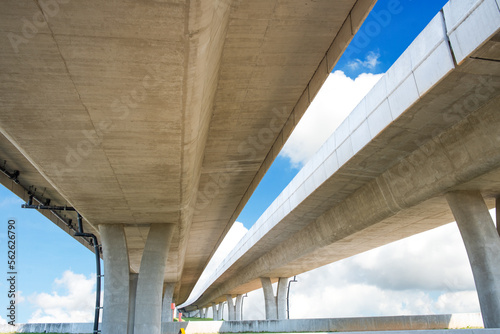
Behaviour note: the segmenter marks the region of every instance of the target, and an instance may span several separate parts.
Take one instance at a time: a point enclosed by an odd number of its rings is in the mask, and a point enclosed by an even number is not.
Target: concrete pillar
[[[267,278],[261,278],[262,285],[264,294],[266,314],[266,319],[269,320],[286,319],[286,298],[287,290],[288,278],[279,278],[277,291],[277,295],[275,298],[272,286],[271,279],[266,277]]]
[[[486,205],[479,191],[459,191],[446,194],[446,198],[449,204],[455,218],[464,242],[471,265],[481,308],[485,328],[500,328],[500,237],[497,232]]]
[[[168,253],[175,225],[173,224],[152,224],[147,239],[141,262],[137,287],[137,294],[135,316],[134,334],[161,334],[161,329],[162,297],[164,275]]]
[[[128,330],[127,334],[134,334],[134,326],[135,314],[136,294],[137,290],[138,274],[136,273],[130,273],[129,276],[129,302],[128,325]]]
[[[242,301],[243,295],[240,294],[236,296],[235,313],[235,320],[240,321],[242,320]]]
[[[278,286],[277,291],[277,316],[278,320],[282,320],[287,319],[287,298],[288,278],[279,278]]]
[[[223,309],[224,303],[222,302],[220,302],[218,307],[217,316],[217,317],[219,321],[223,320]]]
[[[497,231],[500,237],[500,197],[497,197],[496,200],[496,209],[495,207],[496,215],[496,223]]]
[[[173,322],[173,310],[171,309],[171,305],[173,301],[173,296],[176,283],[164,283],[163,290],[163,300],[162,305],[161,322]]]
[[[228,294],[226,297],[228,305],[228,318],[227,320],[231,321],[235,320],[235,307],[233,303],[233,299],[232,295]]]
[[[213,315],[212,317],[214,321],[215,321],[219,320],[217,318],[217,307],[215,302],[212,302],[212,309]]]
[[[201,318],[204,319],[206,318],[207,309],[206,308],[202,308],[201,311]]]
[[[129,301],[129,261],[124,230],[122,224],[100,224],[99,229],[103,251],[104,283],[104,295],[102,329],[102,333],[113,334],[120,334],[127,333],[128,323]]]
[[[277,320],[277,315],[276,298],[273,291],[271,280],[269,277],[260,277],[263,290],[265,302],[265,303],[266,320]]]

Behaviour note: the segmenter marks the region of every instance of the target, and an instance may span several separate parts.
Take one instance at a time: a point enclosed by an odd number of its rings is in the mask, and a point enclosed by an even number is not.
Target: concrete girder
[[[479,191],[457,191],[447,193],[446,197],[457,223],[465,245],[472,269],[478,295],[485,328],[500,328],[500,237],[497,232],[490,214],[481,194]]]

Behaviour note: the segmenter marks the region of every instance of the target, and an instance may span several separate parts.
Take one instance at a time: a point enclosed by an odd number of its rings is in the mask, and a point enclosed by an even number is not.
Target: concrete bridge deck
[[[264,213],[206,283],[204,293],[186,309],[201,308],[262,287],[260,278],[268,277],[275,282],[281,277],[290,277],[397,240],[455,221],[444,194],[456,190],[475,190],[481,192],[490,208],[494,206],[494,199],[500,195],[500,96],[500,61],[499,44],[500,13],[497,1],[481,1],[450,1],[388,71],[342,124]]]
[[[126,251],[131,273],[139,273],[150,225],[173,224],[173,233],[162,281],[174,285],[174,300],[178,303],[185,301],[209,260],[332,68],[372,7],[376,0],[315,1],[239,0],[109,1],[13,0],[0,2],[0,157],[9,171],[20,170],[19,185],[2,174],[0,182],[26,201],[28,189],[55,205],[73,206],[84,218],[84,229],[101,239],[101,226],[120,225],[127,243]],[[66,212],[63,220],[44,213],[71,236],[75,233],[66,225],[71,217],[75,223],[77,218]],[[75,238],[91,249],[81,238]]]

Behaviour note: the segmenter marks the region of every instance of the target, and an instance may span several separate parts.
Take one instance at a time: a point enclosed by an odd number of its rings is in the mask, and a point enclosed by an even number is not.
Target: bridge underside
[[[445,195],[454,191],[480,191],[490,209],[494,206],[494,199],[500,195],[500,114],[500,65],[499,42],[500,13],[496,1],[485,1],[476,8],[456,1],[445,7],[422,33],[262,216],[218,270],[219,276],[212,277],[207,283],[205,293],[187,309],[224,300],[227,295],[239,295],[262,287],[261,277],[271,277],[275,282],[281,277],[290,277],[418,233],[423,232],[455,220]]]
[[[49,198],[52,204],[73,206],[84,218],[84,230],[100,237],[100,224],[120,225],[124,229],[131,272],[139,272],[151,224],[175,224],[162,281],[175,284],[174,300],[178,303],[185,301],[207,263],[374,3],[375,0],[316,1],[240,0],[101,1],[11,0],[0,3],[0,159],[7,161],[6,169],[20,171],[20,185],[1,174],[1,183],[26,200],[28,188],[44,201]],[[62,211],[62,220],[44,213],[69,234],[74,234],[66,225],[68,218],[77,218]]]

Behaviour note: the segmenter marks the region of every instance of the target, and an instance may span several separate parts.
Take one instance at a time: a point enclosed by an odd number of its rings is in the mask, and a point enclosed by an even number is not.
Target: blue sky
[[[355,79],[362,73],[371,73],[375,74],[384,73],[406,49],[444,5],[447,1],[441,0],[379,0],[338,63],[333,71],[342,70],[348,78]],[[250,228],[265,210],[300,170],[302,164],[297,165],[291,164],[289,158],[280,155],[274,162],[240,215],[237,220],[243,223],[246,228]],[[356,67],[352,65],[364,62],[372,55],[377,55],[374,67],[361,65]]]
[[[6,229],[8,219],[12,218],[16,220],[18,243],[18,290],[23,295],[18,302],[19,311],[17,322],[21,323],[33,319],[49,321],[55,319],[73,321],[92,314],[93,296],[90,296],[90,306],[86,315],[79,314],[68,301],[69,299],[84,298],[71,292],[71,282],[80,281],[89,286],[93,281],[92,275],[95,269],[93,254],[36,211],[19,208],[22,202],[0,185],[0,221],[3,227],[0,231],[1,245],[6,245]],[[346,78],[352,81],[360,76],[366,77],[367,73],[376,74],[384,73],[407,47],[446,2],[442,0],[379,0],[372,12],[333,71],[342,71]],[[298,172],[304,161],[292,161],[289,155],[280,154],[256,190],[237,220],[247,229],[251,227],[259,217]],[[360,268],[364,266],[352,259],[338,265],[342,268]],[[361,315],[369,315],[375,312],[359,308],[352,308]],[[0,298],[1,305],[7,305],[6,293],[1,293]],[[40,304],[43,299],[53,301],[52,308]],[[5,282],[0,279],[0,289],[6,288]],[[57,304],[67,304],[66,309],[57,307]],[[386,312],[391,314],[398,311],[391,309]],[[4,320],[6,315],[0,314]],[[89,322],[93,319],[84,318]],[[321,287],[323,283],[316,283]],[[3,246],[5,254],[7,249]]]

